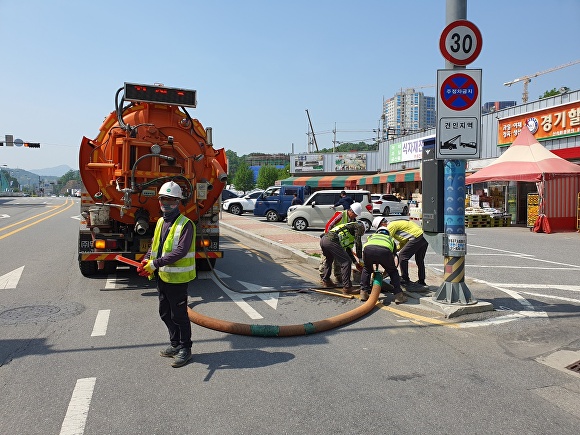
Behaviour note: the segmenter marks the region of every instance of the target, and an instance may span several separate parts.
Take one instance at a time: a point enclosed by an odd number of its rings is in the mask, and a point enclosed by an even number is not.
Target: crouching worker
[[[320,243],[321,249],[325,258],[322,278],[324,283],[331,283],[330,277],[332,269],[332,265],[335,260],[340,264],[341,274],[343,286],[342,293],[346,295],[351,294],[355,292],[351,279],[351,267],[353,262],[358,265],[359,261],[353,255],[352,249],[356,244],[356,254],[359,259],[362,258],[362,236],[365,231],[365,227],[363,223],[354,221],[336,225],[320,238]]]
[[[376,229],[375,233],[369,236],[363,247],[363,261],[364,265],[361,275],[361,282],[360,299],[364,301],[369,298],[370,285],[371,277],[373,273],[373,265],[378,264],[382,266],[390,278],[391,284],[394,288],[395,300],[396,305],[407,301],[407,296],[402,292],[400,280],[400,276],[394,261],[394,256],[396,252],[396,242],[390,235],[386,227],[387,223],[387,219],[382,217],[378,217],[374,219],[372,227]]]
[[[160,352],[160,356],[173,358],[172,367],[182,367],[191,359],[192,336],[191,323],[187,315],[188,283],[196,277],[195,256],[195,225],[179,211],[179,205],[182,198],[182,191],[179,185],[172,181],[163,184],[159,192],[159,204],[163,215],[157,222],[150,248],[137,271],[142,276],[157,280],[157,285],[159,304],[159,315],[169,331],[170,346]]]

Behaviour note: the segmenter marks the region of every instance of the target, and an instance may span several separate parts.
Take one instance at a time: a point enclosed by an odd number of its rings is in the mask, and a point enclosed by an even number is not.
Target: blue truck
[[[288,207],[290,207],[295,193],[302,203],[311,194],[311,190],[310,186],[292,186],[273,186],[268,188],[260,195],[256,201],[253,213],[256,216],[262,216],[266,217],[267,221],[275,222],[284,220],[287,216]]]

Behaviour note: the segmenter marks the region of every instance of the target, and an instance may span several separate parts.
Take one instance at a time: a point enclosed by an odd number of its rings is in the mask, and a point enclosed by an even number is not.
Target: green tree
[[[245,192],[254,188],[255,184],[254,177],[254,173],[245,161],[240,161],[233,180],[233,184],[236,189]]]
[[[552,89],[544,92],[544,94],[539,96],[539,99],[543,99],[554,96],[560,95],[560,91],[559,91],[555,88]]]
[[[228,162],[228,167],[227,171],[229,180],[234,180],[235,178],[236,173],[242,159],[238,156],[236,152],[231,150],[226,150],[226,155]]]
[[[364,142],[359,142],[357,143],[345,143],[338,145],[335,149],[336,152],[346,153],[347,152],[358,152],[371,151],[378,150],[378,144],[368,144]],[[325,148],[320,151],[323,153],[329,153],[333,152],[333,148]]]
[[[279,169],[274,166],[270,165],[261,166],[258,173],[257,182],[257,187],[261,189],[265,189],[269,187],[274,185],[277,180],[279,179],[280,173]]]
[[[279,174],[278,179],[281,180],[285,179],[291,176],[290,171],[290,163],[286,164],[284,168],[279,169]]]
[[[76,181],[81,182],[80,171],[78,170],[70,170],[66,173],[56,181],[56,192],[60,192],[66,183],[72,180]]]

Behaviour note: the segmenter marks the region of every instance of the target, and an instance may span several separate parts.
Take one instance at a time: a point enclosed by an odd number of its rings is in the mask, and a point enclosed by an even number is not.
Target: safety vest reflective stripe
[[[158,271],[159,277],[164,281],[170,283],[183,283],[191,281],[196,277],[195,256],[195,234],[196,228],[193,224],[193,239],[188,253],[183,257],[174,263],[160,267]],[[180,214],[171,227],[163,246],[161,256],[176,249],[179,245],[179,239],[185,225],[191,221],[186,217]],[[157,254],[159,247],[163,222],[163,218],[160,218],[157,223],[154,234],[151,250],[150,260],[157,258]]]
[[[366,243],[364,244],[363,248],[370,245],[376,246],[380,246],[385,247],[391,251],[395,250],[394,249],[395,243],[391,236],[387,234],[380,233],[376,233],[369,236]]]
[[[351,223],[339,224],[332,228],[329,232],[334,233],[338,235],[340,245],[345,248],[353,248],[355,240],[355,236],[349,231],[349,225],[357,225],[357,222],[349,222]]]

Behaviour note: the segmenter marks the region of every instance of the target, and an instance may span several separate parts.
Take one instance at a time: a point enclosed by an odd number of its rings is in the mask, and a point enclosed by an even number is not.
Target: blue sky
[[[78,147],[83,136],[94,138],[103,120],[114,108],[114,93],[125,81],[197,89],[198,108],[189,112],[207,127],[212,126],[214,144],[242,155],[252,152],[305,152],[307,148],[307,113],[308,108],[320,148],[331,147],[335,122],[338,142],[373,139],[381,112],[382,100],[405,88],[436,84],[436,69],[445,69],[445,62],[439,50],[439,38],[445,26],[445,0],[349,0],[216,0],[212,1],[0,0],[2,70],[0,84],[0,138],[9,133],[26,141],[41,142],[41,149],[0,147],[0,164],[32,170],[65,164],[78,170]],[[506,87],[502,83],[580,59],[579,36],[580,0],[467,0],[467,19],[476,24],[483,36],[483,52],[469,67],[482,69],[482,101],[521,100],[523,84]],[[564,86],[580,89],[580,63],[534,78],[528,87],[531,101],[547,90]],[[435,96],[435,87],[422,89],[426,95]]]

